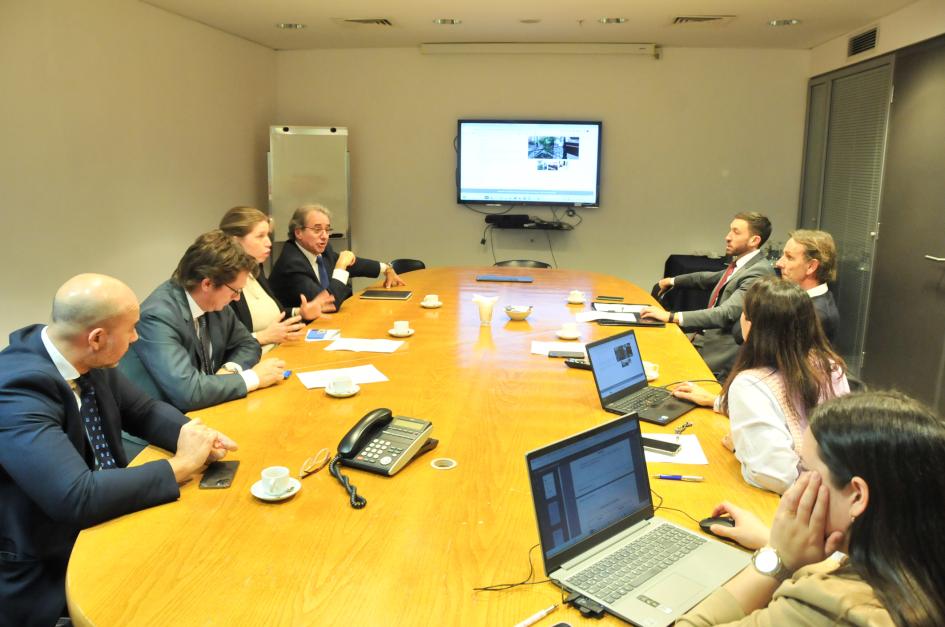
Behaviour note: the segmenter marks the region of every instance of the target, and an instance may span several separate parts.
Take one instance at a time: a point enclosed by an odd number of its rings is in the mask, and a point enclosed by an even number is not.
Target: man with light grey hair
[[[400,286],[405,284],[389,264],[355,256],[350,250],[335,253],[328,241],[332,232],[330,211],[322,205],[310,204],[301,207],[295,211],[290,221],[288,232],[289,241],[285,244],[269,278],[270,285],[284,307],[298,307],[303,294],[309,302],[325,291],[329,292],[334,298],[334,308],[340,308],[343,302],[352,295],[349,277],[378,277],[383,273],[385,277],[384,287]],[[333,311],[332,305],[324,306],[322,311]]]
[[[178,485],[237,446],[231,439],[196,420],[190,420],[176,408],[145,395],[114,368],[136,338],[139,305],[132,290],[113,277],[83,273],[68,280],[55,294],[51,325],[30,325],[11,334],[9,345],[0,356],[0,625],[53,625],[65,612],[65,571],[78,531],[132,512],[176,500],[180,495]],[[174,454],[166,458],[130,468],[120,440],[122,429]]]

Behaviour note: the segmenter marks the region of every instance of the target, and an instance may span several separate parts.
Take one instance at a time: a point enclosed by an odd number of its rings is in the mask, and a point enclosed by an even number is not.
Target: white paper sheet
[[[331,351],[346,350],[356,352],[368,352],[391,353],[397,350],[404,342],[395,340],[375,339],[339,338],[325,348],[326,351]]]
[[[664,462],[677,464],[700,465],[708,465],[708,461],[696,435],[686,435],[643,433],[644,437],[667,442],[679,443],[683,446],[677,455],[667,455],[645,450],[645,458],[647,462]]]
[[[575,314],[575,320],[578,322],[588,322],[603,319],[637,323],[637,316],[632,313],[606,312],[598,311],[583,311]]]
[[[582,352],[586,356],[585,344],[577,342],[554,342],[532,341],[531,346],[531,353],[534,354],[547,356],[548,352],[553,351],[561,351]]]
[[[639,314],[646,305],[636,304],[608,303],[594,302],[593,307],[596,311],[616,313],[628,313]]]
[[[342,375],[350,377],[355,384],[359,384],[388,381],[389,379],[384,375],[373,365],[363,365],[355,367],[322,370],[296,373],[299,379],[307,389],[324,388],[334,379]]]

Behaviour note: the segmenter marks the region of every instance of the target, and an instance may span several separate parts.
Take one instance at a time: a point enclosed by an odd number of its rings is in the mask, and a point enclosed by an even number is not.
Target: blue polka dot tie
[[[76,381],[79,388],[81,405],[80,415],[94,453],[97,464],[101,469],[116,469],[116,463],[104,433],[95,390],[90,377],[82,374]]]

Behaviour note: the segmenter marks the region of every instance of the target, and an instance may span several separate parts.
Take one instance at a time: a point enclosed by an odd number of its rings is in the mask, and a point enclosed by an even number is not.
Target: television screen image
[[[477,120],[458,120],[457,199],[458,203],[597,206],[599,202],[601,122]]]

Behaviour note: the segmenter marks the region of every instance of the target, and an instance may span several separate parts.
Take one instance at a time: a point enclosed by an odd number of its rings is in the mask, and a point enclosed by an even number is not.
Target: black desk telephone
[[[356,489],[338,469],[339,464],[390,476],[399,471],[416,456],[435,447],[438,442],[429,437],[432,431],[432,422],[414,418],[392,415],[391,409],[379,408],[365,415],[342,439],[338,446],[336,455],[329,465],[329,471],[348,491],[352,507],[359,509],[366,505],[366,500],[356,493]]]
[[[343,465],[387,475],[393,475],[404,467],[426,443],[432,430],[432,422],[403,416],[394,417],[390,409],[380,408],[365,415],[344,437],[338,445],[337,453]]]

